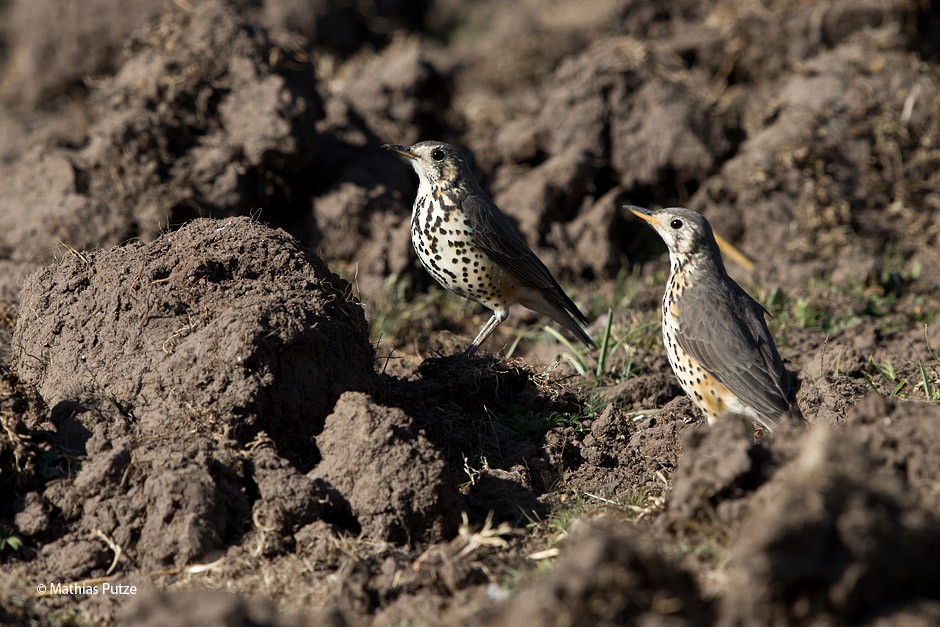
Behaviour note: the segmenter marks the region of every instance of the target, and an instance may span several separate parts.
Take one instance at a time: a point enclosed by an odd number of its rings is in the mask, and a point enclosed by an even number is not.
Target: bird
[[[492,315],[463,354],[470,357],[498,326],[508,318],[511,305],[516,303],[548,316],[572,333],[589,348],[597,347],[581,325],[589,323],[587,318],[560,286],[552,274],[526,243],[523,237],[481,187],[472,172],[462,151],[454,145],[436,141],[423,141],[410,146],[387,144],[382,147],[409,162],[419,177],[419,185],[412,212],[411,227],[412,242],[422,266],[445,288],[492,310]]]
[[[785,417],[798,421],[803,418],[795,399],[795,390],[765,320],[766,310],[727,274],[712,228],[700,213],[681,207],[665,208],[653,211],[632,205],[624,205],[635,215],[650,224],[667,245],[670,261],[670,271],[662,303],[662,322],[663,340],[669,362],[682,388],[704,414],[709,425],[730,414],[744,415],[771,432]]]

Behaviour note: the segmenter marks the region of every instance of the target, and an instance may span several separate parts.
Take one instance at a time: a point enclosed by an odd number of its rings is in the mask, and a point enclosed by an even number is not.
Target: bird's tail
[[[572,302],[575,311],[570,313],[568,309],[549,299],[541,292],[531,289],[523,288],[519,295],[519,303],[525,307],[548,316],[575,335],[583,344],[592,349],[598,348],[595,343],[571,313],[576,313],[578,319],[587,320]]]

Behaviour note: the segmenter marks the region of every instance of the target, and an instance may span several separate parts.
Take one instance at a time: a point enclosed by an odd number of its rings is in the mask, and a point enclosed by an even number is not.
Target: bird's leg
[[[487,338],[509,315],[508,310],[503,310],[499,311],[495,311],[493,315],[485,325],[464,353],[464,357],[471,357]]]

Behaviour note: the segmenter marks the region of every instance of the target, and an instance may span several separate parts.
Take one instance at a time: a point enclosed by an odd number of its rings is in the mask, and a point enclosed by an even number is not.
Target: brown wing
[[[682,348],[701,363],[704,368],[732,391],[740,399],[770,421],[775,423],[782,414],[798,414],[799,410],[793,401],[793,391],[789,376],[765,322],[763,308],[737,285],[716,273],[706,273],[686,290],[679,301],[680,327],[677,340]]]
[[[526,286],[540,290],[556,304],[585,324],[589,321],[565,293],[548,269],[528,246],[522,236],[509,220],[482,191],[478,189],[476,193],[463,192],[459,199],[462,209],[469,218],[473,244],[481,249],[495,262],[518,277]]]

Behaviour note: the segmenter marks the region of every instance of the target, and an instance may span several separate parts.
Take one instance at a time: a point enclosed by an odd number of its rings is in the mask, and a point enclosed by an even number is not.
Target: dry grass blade
[[[464,559],[484,547],[506,548],[510,546],[503,536],[510,536],[516,533],[508,523],[502,522],[497,526],[493,527],[493,513],[489,512],[480,530],[472,531],[466,513],[462,513],[462,522],[459,528],[457,536],[444,546],[436,545],[429,548],[412,563],[412,570],[420,570],[427,561],[440,561],[445,562]]]
[[[752,261],[718,233],[714,233],[715,240],[723,254],[747,271],[752,272],[755,266],[754,262]]]

